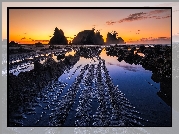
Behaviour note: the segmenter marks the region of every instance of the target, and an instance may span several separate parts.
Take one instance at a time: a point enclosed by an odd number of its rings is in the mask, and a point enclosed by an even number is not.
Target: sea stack
[[[54,31],[54,35],[53,33],[54,36],[50,39],[49,44],[52,45],[67,45],[68,43],[68,41],[66,37],[65,38],[64,33],[60,28],[60,30],[56,27]]]

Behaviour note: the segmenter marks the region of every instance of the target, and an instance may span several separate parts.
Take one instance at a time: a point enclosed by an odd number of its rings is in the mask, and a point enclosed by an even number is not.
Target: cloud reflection
[[[114,65],[120,67],[121,67],[126,70],[135,72],[139,71],[136,67],[128,65],[114,64],[110,62],[107,62],[108,65]]]

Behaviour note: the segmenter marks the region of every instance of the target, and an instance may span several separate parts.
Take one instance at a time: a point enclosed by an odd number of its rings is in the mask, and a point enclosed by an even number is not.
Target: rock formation
[[[116,38],[118,37],[116,37],[118,33],[115,31],[111,33],[109,32],[108,32],[106,40],[106,44],[125,44],[124,40],[120,37]]]
[[[94,29],[95,31],[94,27],[92,30],[85,30],[78,33],[76,37],[75,36],[72,42],[72,44],[79,45],[100,45],[104,44],[104,40],[103,39],[101,34],[100,36],[100,32],[97,30],[95,34]]]
[[[17,47],[21,45],[17,45],[19,44],[13,41],[12,40],[9,44],[9,47]]]
[[[43,47],[43,44],[40,42],[34,44],[36,45],[34,46],[39,47]]]
[[[49,44],[52,45],[67,45],[68,43],[68,41],[64,35],[64,33],[60,28],[60,30],[56,27],[54,31],[54,36],[50,39]]]

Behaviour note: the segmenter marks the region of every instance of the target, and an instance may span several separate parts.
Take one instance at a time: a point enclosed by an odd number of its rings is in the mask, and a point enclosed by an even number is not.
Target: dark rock
[[[111,33],[109,32],[108,32],[106,40],[106,44],[125,44],[124,40],[120,37],[116,38],[118,37],[116,37],[118,33],[115,31]]]
[[[100,32],[97,30],[96,34],[94,31],[94,29],[90,30],[85,30],[81,32],[78,33],[76,37],[74,37],[73,41],[72,39],[72,44],[79,45],[103,45],[104,43],[104,41],[101,34],[100,36]]]
[[[54,36],[50,39],[49,44],[52,45],[67,45],[68,43],[68,41],[64,35],[64,33],[60,28],[60,30],[56,27],[54,31]]]

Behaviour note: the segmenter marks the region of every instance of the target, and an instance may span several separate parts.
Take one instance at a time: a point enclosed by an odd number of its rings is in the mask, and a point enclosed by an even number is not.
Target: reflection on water
[[[30,53],[11,55],[9,57],[9,74],[8,79],[9,83],[8,92],[8,126],[171,126],[171,56],[171,47],[164,47],[160,46],[152,47],[146,47],[141,46],[137,48],[133,46],[126,48],[124,47],[114,46],[103,48],[98,46],[84,47],[80,47],[68,47],[61,49],[41,51],[37,53]]]

